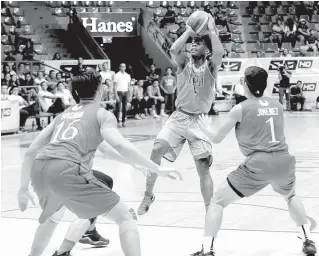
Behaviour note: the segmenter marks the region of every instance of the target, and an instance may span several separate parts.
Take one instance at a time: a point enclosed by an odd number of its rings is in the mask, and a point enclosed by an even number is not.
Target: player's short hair
[[[207,47],[211,53],[212,51],[212,46],[210,37],[207,35],[202,36],[194,37],[193,40],[194,43],[204,42]]]
[[[171,67],[167,67],[166,70],[166,71],[171,70],[172,72],[172,68]]]
[[[158,79],[154,79],[152,82],[152,83],[159,82],[159,80]]]
[[[98,72],[93,69],[90,69],[83,72],[79,75],[72,78],[72,96],[74,97],[75,101],[79,101],[79,99],[92,98],[94,98],[102,80],[102,78],[99,72]]]
[[[245,71],[245,80],[250,91],[256,98],[262,97],[267,85],[268,74],[263,68],[255,66],[250,66],[252,67],[248,67]]]
[[[298,80],[297,83],[297,84],[300,83],[302,84],[302,81]]]

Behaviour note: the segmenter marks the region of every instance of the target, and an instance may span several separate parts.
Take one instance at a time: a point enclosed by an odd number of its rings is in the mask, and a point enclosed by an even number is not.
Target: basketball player
[[[170,50],[172,58],[177,66],[177,89],[176,110],[166,122],[163,128],[159,133],[155,141],[151,156],[151,160],[160,166],[161,160],[163,157],[169,161],[174,162],[178,156],[186,140],[187,140],[195,162],[200,179],[201,191],[206,206],[208,206],[213,193],[213,183],[209,169],[212,163],[212,147],[208,138],[201,130],[198,123],[200,115],[208,113],[214,100],[215,83],[217,76],[217,72],[221,63],[224,50],[215,28],[214,22],[211,16],[209,16],[207,35],[201,36],[197,35],[190,27],[175,41]],[[138,210],[138,215],[143,215],[148,211],[151,204],[155,199],[153,192],[154,185],[158,175],[154,173],[147,177],[145,196]],[[191,50],[191,57],[184,51],[186,42],[191,37],[193,38]],[[207,61],[206,58],[212,52],[211,58]],[[188,128],[194,128],[192,131]]]
[[[116,128],[116,120],[113,114],[100,107],[101,89],[101,76],[94,70],[90,69],[72,78],[72,88],[81,100],[79,104],[71,107],[54,119],[52,123],[42,131],[32,143],[25,156],[21,176],[21,187],[19,193],[19,208],[26,208],[28,200],[31,196],[28,187],[30,180],[39,200],[42,211],[39,219],[40,225],[37,229],[34,240],[39,243],[32,245],[31,256],[40,255],[48,243],[51,235],[47,230],[53,232],[57,222],[63,217],[65,207],[77,215],[79,219],[91,220],[99,215],[109,218],[119,225],[120,238],[123,252],[127,256],[141,256],[139,236],[136,223],[137,219],[134,210],[127,207],[120,199],[118,195],[91,174],[92,158],[98,146],[104,141],[133,164],[149,169],[161,176],[168,177],[177,172],[167,168],[160,167],[146,158],[129,142],[123,138]]]
[[[192,255],[195,256],[211,256],[215,255],[213,251],[213,244],[222,223],[223,213],[225,207],[241,198],[250,196],[256,193],[268,185],[272,185],[273,189],[285,198],[291,216],[302,232],[304,240],[303,245],[303,252],[307,255],[315,255],[316,249],[314,242],[308,239],[309,231],[307,228],[307,218],[305,210],[300,198],[296,195],[295,186],[296,179],[295,174],[295,166],[296,162],[295,157],[289,154],[288,147],[285,141],[284,128],[284,116],[283,106],[278,102],[271,98],[263,96],[264,91],[267,86],[268,73],[260,67],[252,66],[245,69],[245,78],[244,89],[247,100],[234,107],[229,114],[227,120],[215,133],[212,129],[207,117],[201,117],[201,127],[214,143],[220,143],[231,130],[235,127],[236,136],[241,152],[247,157],[244,163],[240,165],[237,169],[229,174],[227,179],[217,190],[212,198],[206,215],[205,228],[205,240],[202,250]]]

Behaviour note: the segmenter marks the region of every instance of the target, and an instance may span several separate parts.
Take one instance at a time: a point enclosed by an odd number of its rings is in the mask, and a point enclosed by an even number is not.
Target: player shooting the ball
[[[213,195],[213,183],[209,169],[212,163],[212,146],[210,140],[199,127],[199,115],[206,114],[210,111],[214,99],[217,74],[219,67],[221,63],[224,50],[220,40],[212,17],[206,13],[201,11],[197,11],[191,15],[187,23],[187,30],[175,41],[170,50],[173,61],[176,63],[177,71],[177,89],[176,110],[166,122],[164,127],[159,133],[155,141],[151,156],[151,160],[160,165],[163,157],[169,161],[174,162],[180,153],[186,140],[191,150],[200,179],[201,192],[206,206],[208,206]],[[158,175],[152,174],[147,177],[145,196],[138,210],[138,215],[143,215],[148,211],[150,206],[155,199],[153,192],[154,185]],[[185,45],[190,37],[193,39],[191,49],[191,56],[189,56],[185,50]],[[211,58],[206,59],[211,52]]]

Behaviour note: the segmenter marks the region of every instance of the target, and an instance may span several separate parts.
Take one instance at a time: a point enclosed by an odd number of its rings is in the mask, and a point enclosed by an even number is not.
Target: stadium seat
[[[293,49],[291,43],[288,43],[286,42],[282,44],[282,48],[285,49],[289,50],[290,51],[294,50]]]
[[[231,52],[230,54],[230,58],[241,58],[241,54],[236,52]]]
[[[278,46],[278,44],[276,43],[265,43],[263,49],[264,47],[265,52],[277,52],[279,51]]]
[[[233,52],[242,53],[246,52],[242,49],[242,44],[238,43],[232,43],[231,47],[231,51]]]
[[[276,7],[280,6],[281,2],[277,1],[270,1],[269,4],[271,6]]]
[[[251,18],[250,23],[249,21],[248,25],[257,25],[259,22],[259,16],[255,15],[254,14]]]
[[[276,14],[277,14],[277,9],[275,7],[269,6],[267,8],[266,6],[265,13],[267,15],[268,15],[272,16]]]
[[[264,45],[262,43],[258,43],[258,42],[254,44],[252,49],[251,52],[253,52],[264,51],[264,47],[263,49]]]
[[[238,26],[236,25],[230,24],[229,27],[231,33],[234,34],[241,34],[241,32]]]
[[[280,52],[276,52],[272,54],[271,57],[280,57],[281,55],[281,53]],[[267,52],[266,53],[267,55]]]
[[[308,26],[309,30],[312,29],[316,30],[315,23],[308,23]]]
[[[253,11],[253,15],[259,16],[263,16],[261,15],[265,14],[265,8],[259,6],[259,7],[254,8]]]
[[[8,8],[1,8],[1,15],[2,17],[6,17],[10,15],[9,10]]]
[[[277,10],[277,14],[282,16],[287,15],[287,11],[284,7],[280,6],[282,7],[278,7]]]
[[[200,7],[198,2],[196,1],[189,1],[187,6],[193,8],[199,8]]]
[[[12,45],[3,45],[3,49],[4,53],[13,52],[14,50],[14,46]]]
[[[315,24],[316,31],[319,31],[319,24]]]
[[[296,10],[295,6],[291,6],[290,8],[289,6],[289,14],[291,15],[295,15],[296,14]]]
[[[250,34],[255,33],[259,33],[261,30],[261,26],[259,25],[251,25],[253,26],[248,26],[248,30]]]
[[[18,1],[9,1],[8,4],[10,7],[19,7],[20,6]]]
[[[301,19],[305,19],[308,23],[310,20],[310,19],[308,15],[301,15],[300,17],[300,21]]]
[[[272,22],[272,17],[269,15],[264,15],[259,19],[259,23],[262,25],[266,25]]]
[[[259,34],[249,34],[247,39],[246,37],[246,41],[249,43],[255,43],[259,42],[260,38],[259,40]]]
[[[14,25],[15,24],[14,20],[10,17],[5,17],[4,22],[4,24],[9,25]]]
[[[20,16],[24,16],[24,14],[23,10],[19,7],[15,7],[13,10],[13,15],[19,17]]]
[[[244,40],[243,42],[242,38],[240,34],[232,34],[231,37],[231,41],[235,42],[236,43],[244,43]]]
[[[70,8],[71,6],[71,5],[70,1],[62,1],[62,6],[66,8]]]
[[[226,9],[226,13],[228,17],[237,17],[238,15],[236,11],[237,10],[231,9]]]
[[[319,23],[319,14],[316,14],[312,16],[311,22],[314,23]]]
[[[6,44],[4,45],[10,44],[11,44],[11,43],[10,39],[8,35],[1,35],[1,44]]]
[[[272,25],[261,25],[260,28],[261,26],[261,31],[264,33],[271,33],[272,31]]]
[[[242,23],[241,17],[230,17],[229,22],[231,24],[237,25],[241,25]]]
[[[285,7],[289,7],[293,4],[291,4],[287,1],[283,1],[282,0],[281,5]]]
[[[44,46],[41,44],[35,44],[34,47],[34,51],[38,54],[43,55],[41,54],[46,54],[46,50]]]
[[[246,16],[250,17],[253,13],[253,9],[254,10],[251,6],[247,6],[245,9],[245,14],[243,16],[245,17]]]

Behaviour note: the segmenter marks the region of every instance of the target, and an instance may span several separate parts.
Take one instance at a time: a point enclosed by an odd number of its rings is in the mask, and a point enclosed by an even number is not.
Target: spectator
[[[101,69],[100,74],[102,78],[102,83],[105,84],[106,84],[106,80],[108,79],[112,81],[113,82],[115,74],[115,72],[111,70],[110,71],[109,62],[104,62],[102,65],[102,71]]]
[[[34,86],[35,84],[34,80],[31,75],[29,72],[25,74],[25,79],[22,83],[21,81],[21,94],[24,99],[30,104],[31,100],[35,100],[37,96],[37,90],[34,88],[25,88],[25,86]]]
[[[313,13],[314,15],[318,15],[319,13],[319,1],[315,1],[313,7]]]
[[[157,112],[157,105],[160,104],[161,110],[160,109],[160,114],[162,117],[166,117],[167,116],[165,113],[165,101],[163,96],[161,95],[159,86],[159,82],[158,80],[154,80],[152,84],[153,85],[148,86],[147,89],[147,95],[149,98],[149,102],[148,109],[151,109],[151,115],[155,118],[157,118],[158,117]]]
[[[216,17],[215,22],[216,26],[218,26],[219,36],[222,42],[229,42],[231,38],[231,36],[229,26],[227,20],[227,16],[222,14],[223,13],[218,13]]]
[[[171,6],[167,6],[167,11],[165,15],[161,21],[160,22],[160,28],[165,28],[163,27],[167,24],[170,24],[175,23],[175,17],[176,15]]]
[[[11,77],[9,73],[8,73],[4,75],[4,79],[2,79],[1,83],[6,85],[8,88],[9,84],[9,83],[11,79]]]
[[[1,100],[8,100],[9,98],[8,86],[7,85],[2,83],[1,86]]]
[[[298,102],[301,104],[301,108],[300,111],[303,111],[304,103],[305,103],[305,99],[303,96],[303,94],[301,88],[302,82],[299,80],[297,83],[297,84],[291,86],[290,90],[290,94],[291,110],[293,111],[297,111],[297,104]]]
[[[290,92],[289,87],[290,89],[290,84],[291,72],[287,69],[289,69],[287,63],[285,63],[284,66],[279,67],[279,71],[278,75],[280,83],[279,84],[279,101],[282,105],[283,103],[283,97],[285,94],[286,101],[287,111],[290,111]]]
[[[31,61],[35,60],[33,58],[35,53],[33,43],[31,40],[27,40],[26,42],[26,46],[23,50],[22,52],[23,58],[21,59]]]
[[[150,68],[150,70],[146,78],[147,82],[148,80],[148,84],[147,86],[152,84],[154,80],[158,80],[159,79],[159,75],[157,71],[156,70],[156,65],[154,64],[152,64]]]
[[[224,49],[224,54],[222,58],[228,58],[229,57],[229,53],[227,49],[225,47]]]
[[[256,54],[256,58],[262,58],[262,54],[261,51],[257,51]]]
[[[58,81],[56,77],[56,72],[54,70],[50,70],[49,75],[46,79],[49,89],[49,91],[53,91],[56,87]]]
[[[13,75],[12,75],[10,80],[9,83],[9,87],[19,87],[20,85],[20,83],[16,74],[15,74]]]
[[[174,40],[174,41],[182,35],[186,30],[186,23],[183,21],[179,23],[179,28],[176,30],[171,30],[167,29],[169,30],[168,32],[168,36]]]
[[[284,39],[286,35],[289,31],[288,25],[287,27],[284,22],[279,18],[277,18],[276,23],[277,24],[274,24],[272,28],[272,34],[271,39],[272,43],[273,41],[277,42],[279,48],[281,48],[283,39]]]
[[[143,111],[144,111],[143,99],[143,86],[144,82],[143,80],[139,80],[137,84],[137,85],[134,86],[134,93],[132,99],[132,107],[133,105],[135,119],[137,119],[146,118],[146,117]],[[147,108],[145,108],[146,110],[147,113]]]
[[[240,78],[240,82],[239,84],[235,84],[233,90],[233,94],[235,98],[236,104],[236,105],[246,100],[247,98],[245,97],[244,86],[244,81],[245,83],[244,77],[242,77]]]
[[[318,109],[319,111],[319,95],[316,100],[316,109]]]
[[[310,49],[314,52],[314,56],[315,56],[318,50],[319,46],[318,39],[316,35],[315,34],[315,30],[313,29],[310,30],[310,34],[306,39],[306,45],[304,46],[299,47],[303,49],[306,51],[310,50]]]
[[[75,103],[75,101],[74,101],[70,91],[66,89],[65,88],[64,82],[60,81],[59,81],[56,86],[57,90],[56,91],[55,96],[62,99],[63,104],[67,107]]]
[[[214,15],[214,11],[211,10],[211,6],[208,4],[206,5],[205,5],[203,10],[207,13],[209,14],[215,19]]]
[[[308,37],[310,35],[308,27],[306,23],[306,20],[302,18],[301,20],[300,18],[300,22],[297,27],[297,33],[296,31],[297,38],[301,44],[302,45],[306,44],[305,43],[305,41]]]
[[[83,58],[81,57],[78,58],[78,63],[77,65],[72,67],[71,74],[73,74],[75,76],[80,75],[83,71],[84,73],[85,69],[83,65]]]
[[[8,65],[9,63],[3,66],[3,73],[5,77],[7,73],[8,74],[10,75],[10,76],[14,74],[16,74],[16,72],[12,69],[13,68]]]
[[[17,73],[17,75],[20,80],[24,80],[25,78],[25,72],[26,72],[24,63],[19,63]]]
[[[126,71],[132,78],[135,77],[135,76],[132,65],[130,64],[129,63]]]
[[[41,91],[39,91],[38,96],[40,107],[43,112],[51,113],[56,114],[64,111],[65,110],[65,106],[60,96],[56,96],[51,93],[47,91],[48,86],[46,81],[43,81],[41,84]],[[54,102],[52,101],[55,100]]]
[[[42,71],[38,71],[37,74],[37,76],[34,80],[35,85],[39,85],[43,83],[41,82],[46,82],[47,85],[47,80],[45,79],[44,74]],[[38,89],[41,90],[41,88]]]
[[[126,110],[128,89],[130,85],[131,79],[130,75],[125,72],[126,68],[126,64],[122,63],[121,65],[120,63],[120,71],[114,75],[114,82],[116,102],[115,116],[116,116],[119,128],[120,127],[125,127],[126,114]],[[122,109],[122,117],[120,120],[120,109]]]
[[[284,49],[280,57],[287,58],[291,58],[292,57],[291,54],[290,54],[288,49]]]
[[[286,22],[288,29],[286,33],[286,37],[288,42],[291,42],[293,48],[294,46],[295,48],[296,39],[296,35],[297,27],[295,23],[292,18],[288,18]]]
[[[63,80],[62,75],[63,74],[59,72],[57,73],[56,74],[56,80],[59,81]]]
[[[166,75],[162,77],[160,84],[160,87],[164,94],[165,101],[166,107],[167,112],[171,114],[172,113],[174,112],[175,100],[175,94],[177,83],[176,77],[172,75],[172,68],[168,67],[166,70]]]
[[[11,51],[10,50],[7,54],[7,55],[4,60],[5,61],[16,61],[16,60],[13,56],[13,52]]]
[[[301,47],[299,52],[294,56],[296,57],[307,57],[307,53],[305,49]]]
[[[52,60],[61,60],[61,58],[59,53],[55,53]]]
[[[103,92],[102,101],[114,101],[114,103],[112,102],[106,103],[106,109],[114,111],[115,107],[115,100],[116,102],[114,88],[113,83],[111,79],[106,79],[105,81],[105,85],[103,89]]]

